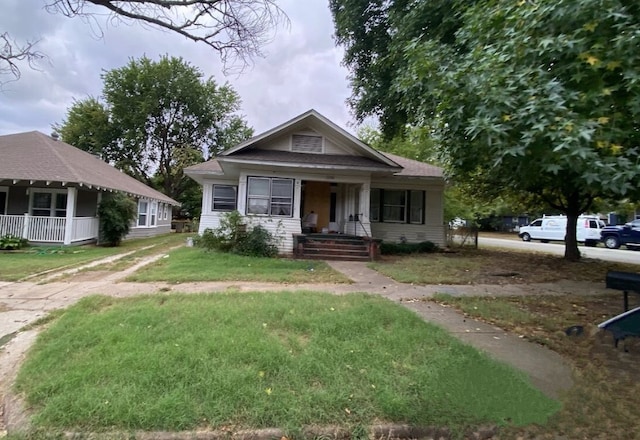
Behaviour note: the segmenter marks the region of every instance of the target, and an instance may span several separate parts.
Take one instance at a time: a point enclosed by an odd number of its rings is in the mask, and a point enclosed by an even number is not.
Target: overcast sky
[[[74,99],[83,99],[88,96],[99,97],[102,89],[101,71],[124,66],[130,58],[148,57],[157,60],[161,55],[180,56],[220,83],[228,81],[242,98],[242,113],[258,134],[312,108],[354,134],[356,128],[345,101],[350,94],[346,69],[341,65],[342,50],[334,45],[332,20],[327,0],[279,0],[278,3],[290,18],[290,26],[278,29],[275,39],[263,48],[265,58],[257,58],[253,67],[248,68],[240,75],[223,75],[218,55],[206,46],[167,32],[135,25],[101,25],[102,35],[90,24],[79,18],[70,18],[44,11],[45,0],[3,0],[0,18],[0,33],[7,32],[19,42],[40,40],[36,48],[50,57],[37,71],[21,64],[22,77],[17,81],[5,83],[0,93],[0,135],[35,130],[50,134],[52,124],[61,122]]]

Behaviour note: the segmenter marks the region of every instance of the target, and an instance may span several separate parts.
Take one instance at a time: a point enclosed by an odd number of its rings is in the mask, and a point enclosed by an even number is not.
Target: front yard
[[[42,334],[18,376],[17,387],[36,411],[35,426],[46,432],[73,431],[228,429],[280,427],[294,437],[306,425],[341,425],[361,434],[363,427],[374,423],[392,422],[449,427],[456,434],[475,424],[520,425],[545,422],[560,406],[529,385],[523,374],[493,361],[400,306],[379,297],[357,294],[338,296],[325,293],[299,291],[274,293],[230,293],[211,295],[158,295],[119,300],[101,296],[85,298],[62,314]]]

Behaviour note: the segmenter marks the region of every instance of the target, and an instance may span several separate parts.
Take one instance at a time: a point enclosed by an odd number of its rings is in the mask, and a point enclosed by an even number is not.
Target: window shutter
[[[292,152],[307,153],[322,153],[322,136],[306,135],[301,135],[293,134],[292,137]]]

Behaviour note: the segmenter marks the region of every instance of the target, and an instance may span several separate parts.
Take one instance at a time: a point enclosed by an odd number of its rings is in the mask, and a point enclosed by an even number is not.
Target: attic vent
[[[306,135],[298,135],[294,134],[292,137],[292,152],[307,153],[322,153],[322,136]]]

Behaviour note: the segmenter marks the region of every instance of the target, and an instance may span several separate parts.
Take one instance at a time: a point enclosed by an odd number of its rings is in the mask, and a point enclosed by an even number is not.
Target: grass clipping
[[[248,293],[231,292],[213,295],[160,295],[121,299],[100,296],[88,297],[71,307],[41,335],[20,371],[16,386],[36,411],[34,421],[37,428],[93,431],[122,430],[169,430],[276,427],[293,431],[307,425],[331,425],[354,426],[383,422],[407,423],[422,426],[447,426],[456,431],[480,424],[517,424],[543,423],[560,408],[558,402],[548,399],[529,384],[524,375],[492,360],[400,306],[382,298],[359,294],[340,296],[309,292]]]

